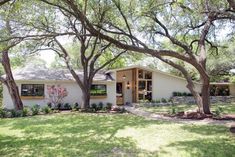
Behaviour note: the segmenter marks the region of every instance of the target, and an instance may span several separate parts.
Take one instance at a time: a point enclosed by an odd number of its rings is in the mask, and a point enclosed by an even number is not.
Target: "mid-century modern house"
[[[132,66],[108,71],[103,73],[99,73],[95,75],[91,89],[91,103],[99,103],[99,102],[116,104],[119,105],[137,102],[141,100],[149,100],[149,101],[163,98],[167,99],[171,97],[173,92],[185,92],[189,93],[189,91],[186,87],[186,82],[184,78],[176,76],[157,70],[141,66]],[[64,88],[68,91],[68,95],[64,98],[63,102],[72,104],[76,103],[82,104],[82,93],[80,88],[77,84],[68,70],[51,69],[37,68],[31,68],[27,67],[13,71],[13,75],[17,84],[24,106],[31,106],[37,104],[41,106],[47,105],[50,100],[47,89],[48,86],[57,85]],[[3,85],[3,106],[9,109],[13,108],[13,103],[6,87]],[[224,84],[220,86],[228,86],[230,91],[229,94],[235,95],[235,87],[228,84]],[[194,82],[198,91],[199,91],[201,86],[200,83]],[[79,75],[82,79],[82,72],[77,71]]]

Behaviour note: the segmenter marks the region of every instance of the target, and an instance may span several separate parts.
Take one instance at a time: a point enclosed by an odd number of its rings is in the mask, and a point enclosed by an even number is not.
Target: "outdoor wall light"
[[[128,90],[129,88],[130,90],[130,82],[128,81],[126,86]]]
[[[122,77],[124,81],[126,79],[126,75],[124,75]]]

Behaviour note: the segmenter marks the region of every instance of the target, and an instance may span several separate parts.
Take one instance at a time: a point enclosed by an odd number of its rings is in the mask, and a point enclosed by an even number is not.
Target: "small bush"
[[[172,95],[174,96],[178,96],[178,92],[173,92]]]
[[[109,110],[111,110],[113,105],[112,103],[107,103],[106,105],[106,109]]]
[[[101,101],[98,105],[98,110],[102,110],[104,105]]]
[[[14,109],[12,109],[11,111],[10,109],[11,115],[11,117],[21,117],[22,115],[22,111],[18,111]]]
[[[163,103],[167,103],[167,100],[164,98],[162,98],[161,101]]]
[[[22,116],[25,117],[27,116],[29,112],[28,108],[24,107],[22,111]]]
[[[62,103],[58,103],[56,106],[56,109],[61,110],[63,106],[63,104]]]
[[[72,110],[77,111],[81,108],[79,104],[77,102],[72,106]]]
[[[98,110],[98,106],[94,103],[91,104],[91,108],[93,111],[97,111]]]
[[[39,105],[33,105],[32,109],[31,107],[32,115],[37,115],[39,113],[39,109],[40,109]]]
[[[160,100],[158,99],[155,100],[156,103],[160,103]]]
[[[51,109],[47,106],[45,107],[43,107],[42,110],[43,113],[47,114],[51,112]]]
[[[217,116],[221,116],[221,115],[223,112],[223,108],[221,107],[217,107],[215,111],[215,115]]]
[[[0,108],[0,118],[5,118],[7,115],[7,113],[4,109]]]
[[[176,109],[175,105],[171,105],[170,114],[176,114]]]
[[[52,103],[50,102],[48,102],[47,105],[49,108],[52,108]]]
[[[71,105],[69,103],[65,103],[64,108],[66,110],[71,110]]]
[[[190,93],[187,93],[187,96],[194,96]]]

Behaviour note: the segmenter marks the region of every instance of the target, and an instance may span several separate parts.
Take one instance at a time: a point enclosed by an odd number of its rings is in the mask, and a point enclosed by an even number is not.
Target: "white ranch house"
[[[111,70],[102,73],[96,74],[93,81],[92,90],[91,103],[96,103],[103,102],[104,104],[109,103],[116,105],[121,105],[129,103],[134,103],[144,99],[153,100],[159,99],[163,98],[168,99],[171,97],[173,92],[185,92],[189,93],[189,91],[186,87],[186,83],[185,79],[157,70],[141,66],[132,66],[124,68]],[[29,107],[36,104],[43,106],[47,105],[50,100],[47,91],[47,87],[53,85],[59,85],[67,89],[69,95],[64,98],[63,102],[72,104],[77,103],[82,104],[82,94],[81,90],[71,75],[68,70],[57,70],[38,68],[24,68],[19,70],[13,71],[13,74],[18,87],[24,105]],[[3,107],[10,109],[14,108],[13,107],[13,103],[6,87],[7,86],[3,86]],[[231,95],[235,96],[235,87],[228,85],[230,90]],[[199,92],[200,90],[200,83],[195,83],[196,87]],[[77,71],[79,75],[82,79],[82,72]],[[97,91],[103,91],[101,93]]]

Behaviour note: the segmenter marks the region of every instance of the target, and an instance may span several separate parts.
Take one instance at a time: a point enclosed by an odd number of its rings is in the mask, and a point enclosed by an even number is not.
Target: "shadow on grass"
[[[218,136],[226,134],[230,133],[229,132],[229,128],[226,127],[221,125],[213,125],[210,124],[206,125],[184,125],[180,127],[183,129],[189,131],[189,132],[198,134],[207,136],[208,135],[213,135]]]
[[[194,140],[188,140],[190,139],[174,142],[168,145],[167,147],[173,147],[179,151],[183,151],[188,153],[186,154],[190,154],[190,156],[211,157],[226,157],[235,156],[235,140],[234,136],[230,133],[228,128],[224,126],[212,125],[182,125],[181,128],[191,133],[198,134],[197,136],[200,136],[201,138]]]
[[[203,140],[203,139],[187,141],[179,141],[171,144],[167,146],[170,147],[174,147],[179,151],[184,151],[191,156],[204,157],[234,157],[235,155],[235,144],[231,144],[233,143],[230,139],[226,138],[219,138],[219,137],[216,139],[209,139]]]
[[[6,134],[0,134],[0,154],[4,156],[108,156],[118,154],[129,154],[126,156],[135,156],[140,153],[151,155],[151,152],[145,152],[136,148],[135,142],[129,138],[122,138],[114,136],[118,130],[123,129],[126,127],[144,127],[153,124],[161,124],[161,122],[146,120],[139,117],[127,115],[108,115],[88,114],[85,113],[81,114],[59,115],[42,116],[38,116],[27,118],[21,118],[0,120],[0,126],[6,128],[13,133],[11,137],[6,130]]]

